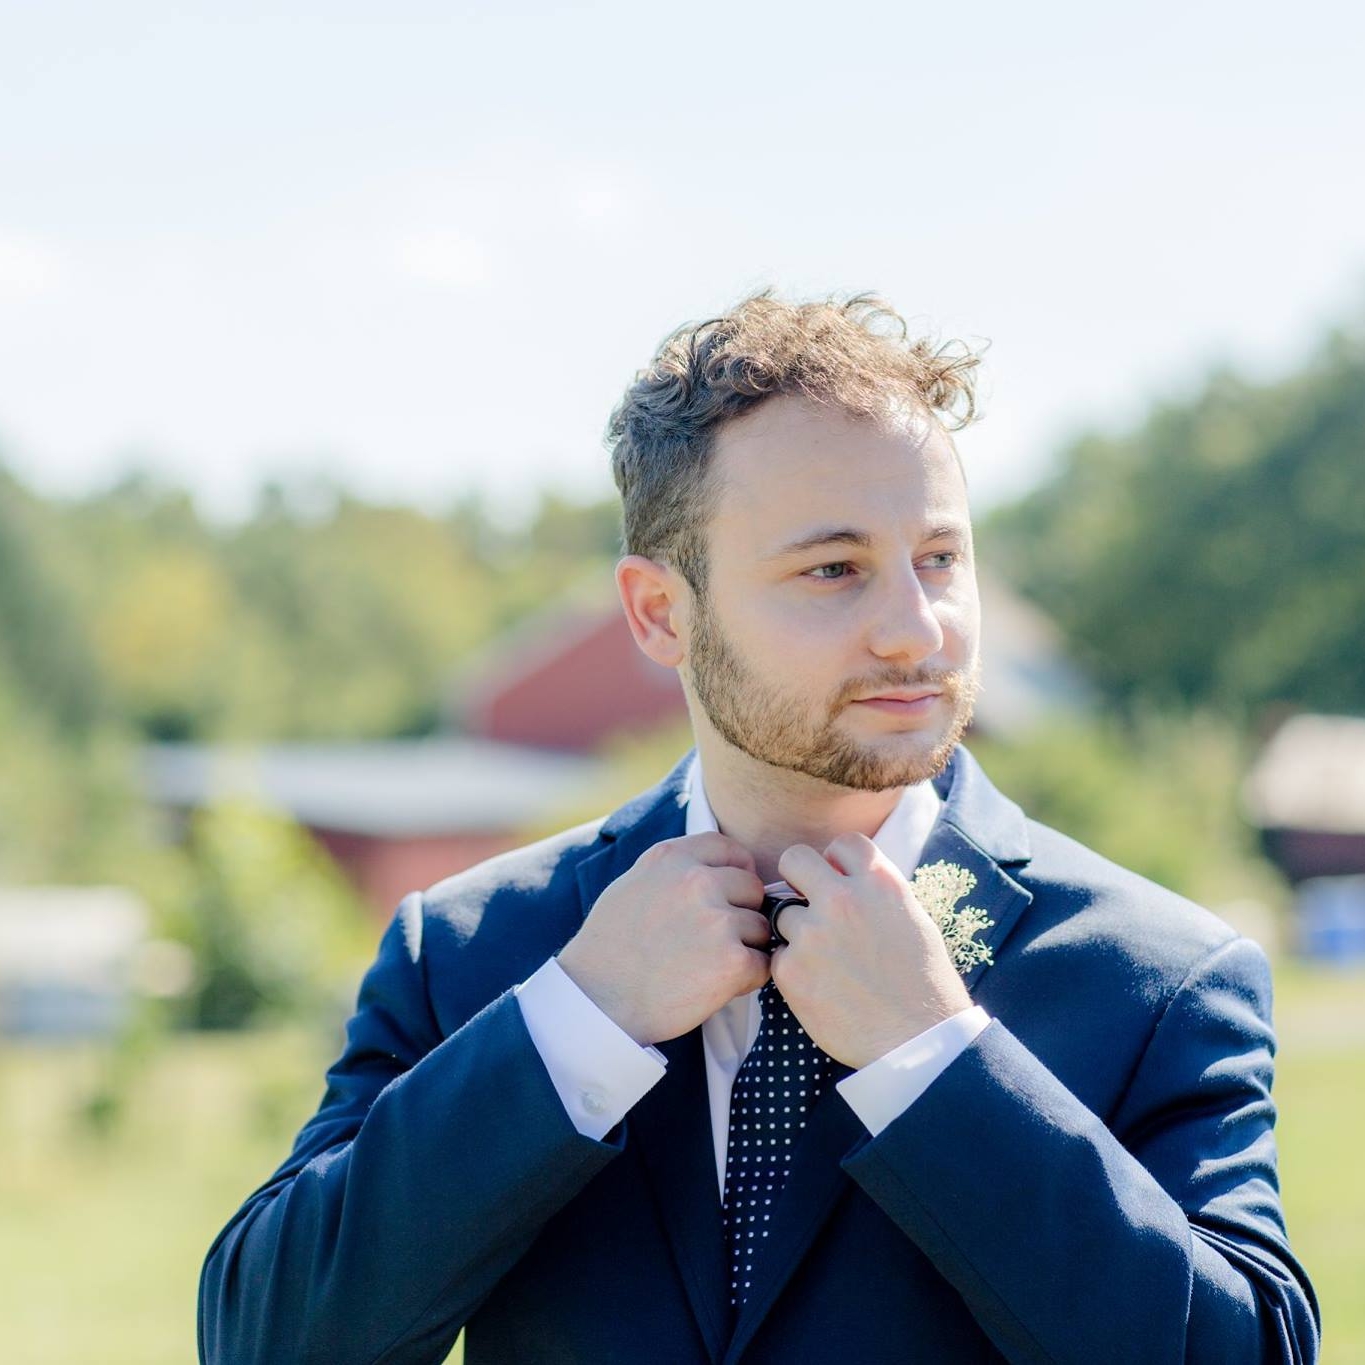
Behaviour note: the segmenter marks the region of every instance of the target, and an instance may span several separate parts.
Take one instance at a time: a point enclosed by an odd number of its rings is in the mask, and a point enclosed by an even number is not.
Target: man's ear
[[[616,583],[627,621],[636,643],[643,653],[653,661],[666,667],[675,668],[681,663],[684,652],[677,627],[678,608],[686,590],[682,577],[664,563],[639,555],[627,555],[616,566]]]

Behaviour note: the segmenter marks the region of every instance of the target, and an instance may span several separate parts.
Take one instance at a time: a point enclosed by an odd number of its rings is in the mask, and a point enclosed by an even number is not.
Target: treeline
[[[205,521],[186,492],[142,475],[80,500],[40,499],[5,471],[0,451],[0,707],[78,737],[110,723],[151,738],[341,738],[425,733],[438,723],[453,679],[483,644],[578,580],[600,573],[618,552],[617,510],[611,501],[582,507],[548,493],[524,525],[502,525],[474,498],[431,512],[366,504],[335,487],[266,487],[249,519],[227,528]],[[1213,707],[1243,718],[1277,702],[1342,711],[1365,706],[1365,656],[1357,626],[1365,611],[1365,336],[1339,331],[1299,373],[1267,385],[1218,372],[1190,400],[1162,404],[1133,432],[1085,435],[1063,451],[1052,476],[1033,493],[990,517],[980,536],[983,557],[1058,622],[1078,663],[1125,708]]]
[[[992,519],[985,538],[999,568],[1057,621],[1084,669],[1122,706],[1206,707],[1253,725],[1267,708],[1294,707],[1340,712],[1365,710],[1365,334],[1339,331],[1301,371],[1278,382],[1255,385],[1230,372],[1215,373],[1192,400],[1158,406],[1136,430],[1122,435],[1091,434],[1071,444],[1045,485]]]
[[[485,642],[616,551],[616,512],[609,505],[582,506],[547,493],[526,525],[508,529],[471,498],[442,513],[369,505],[336,488],[265,489],[251,518],[228,529],[205,522],[186,493],[143,476],[130,477],[108,492],[71,502],[38,499],[0,468],[0,696],[8,695],[73,736],[114,721],[153,739],[360,737],[421,733],[435,727],[451,677]]]

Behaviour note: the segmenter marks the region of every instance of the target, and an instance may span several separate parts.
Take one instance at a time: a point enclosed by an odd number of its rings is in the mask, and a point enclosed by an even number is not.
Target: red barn
[[[605,740],[624,732],[653,730],[685,714],[684,698],[675,673],[648,660],[635,644],[617,601],[603,592],[600,603],[590,606],[558,604],[534,616],[492,647],[465,678],[455,704],[460,729],[495,741],[577,752],[595,752]]]

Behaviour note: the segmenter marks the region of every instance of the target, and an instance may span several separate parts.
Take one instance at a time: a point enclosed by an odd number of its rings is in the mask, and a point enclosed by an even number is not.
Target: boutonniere
[[[952,961],[963,976],[979,963],[994,965],[989,944],[976,941],[975,935],[983,933],[995,924],[980,908],[967,905],[958,908],[958,903],[971,893],[977,883],[975,875],[959,865],[942,861],[916,868],[910,884],[918,901],[942,933]]]

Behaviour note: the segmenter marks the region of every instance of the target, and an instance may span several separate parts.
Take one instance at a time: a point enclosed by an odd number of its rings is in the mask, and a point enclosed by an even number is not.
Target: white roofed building
[[[126,1018],[138,986],[148,935],[148,911],[139,896],[120,887],[40,887],[0,888],[0,1034],[54,1037],[106,1036],[117,1032]]]

